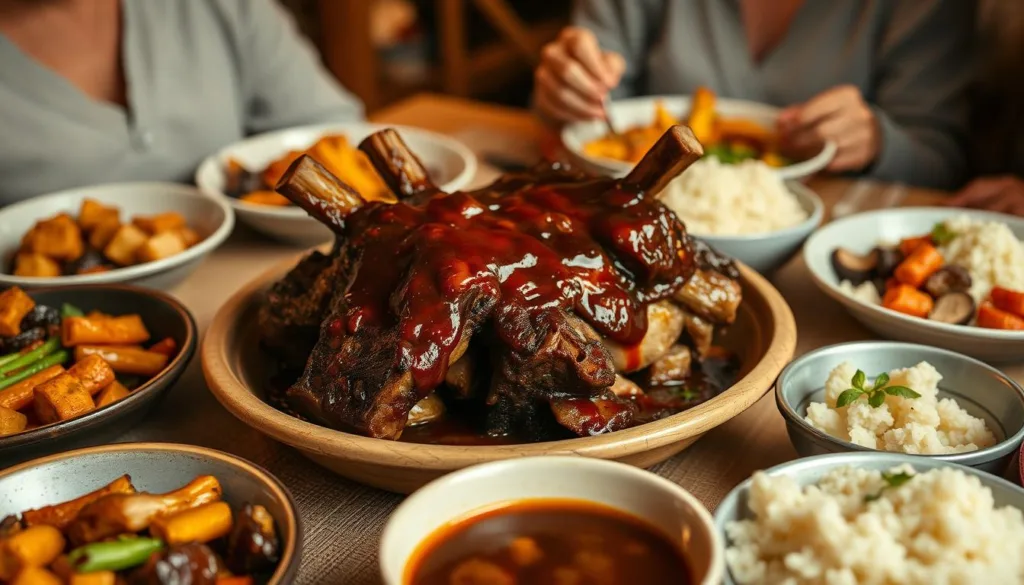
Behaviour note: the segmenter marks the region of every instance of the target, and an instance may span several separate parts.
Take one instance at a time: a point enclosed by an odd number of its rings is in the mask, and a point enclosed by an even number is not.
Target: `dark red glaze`
[[[346,218],[343,238],[351,249],[361,250],[356,274],[347,291],[345,317],[327,326],[353,335],[363,327],[399,327],[403,363],[409,363],[416,389],[422,393],[437,386],[445,377],[450,355],[461,337],[463,325],[456,301],[472,288],[498,300],[493,319],[496,335],[515,349],[521,333],[503,325],[516,320],[500,318],[505,309],[535,311],[556,307],[573,310],[601,334],[626,346],[640,342],[647,329],[645,304],[667,297],[684,284],[694,271],[694,260],[684,228],[672,212],[654,198],[626,188],[614,179],[582,180],[577,176],[554,170],[547,173],[509,176],[483,191],[448,194],[431,192],[395,203],[368,203]]]

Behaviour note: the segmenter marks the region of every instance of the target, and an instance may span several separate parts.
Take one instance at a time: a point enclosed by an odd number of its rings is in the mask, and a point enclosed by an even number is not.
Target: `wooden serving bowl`
[[[746,266],[740,266],[744,298],[737,321],[730,329],[723,342],[738,352],[743,364],[740,380],[715,398],[676,415],[628,429],[602,435],[547,442],[496,446],[462,446],[417,444],[370,438],[334,430],[295,418],[264,401],[267,384],[267,359],[258,346],[257,312],[265,291],[297,263],[295,259],[272,269],[243,287],[220,308],[202,342],[201,357],[205,377],[216,398],[241,421],[271,437],[295,448],[320,465],[353,480],[390,491],[408,493],[446,473],[475,464],[511,458],[544,455],[577,455],[619,461],[645,468],[665,460],[691,445],[704,433],[743,412],[770,389],[782,369],[793,358],[796,341],[796,327],[792,311],[776,289],[764,278]]]

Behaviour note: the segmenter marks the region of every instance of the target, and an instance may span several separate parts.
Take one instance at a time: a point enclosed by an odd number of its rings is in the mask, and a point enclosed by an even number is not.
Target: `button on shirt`
[[[320,64],[315,51],[299,34],[290,17],[272,0],[123,0],[122,56],[127,86],[128,109],[92,99],[63,78],[32,59],[0,34],[0,202],[7,204],[39,194],[80,186],[119,181],[160,180],[188,182],[202,158],[247,135],[296,125],[362,119],[362,104],[339,86]]]

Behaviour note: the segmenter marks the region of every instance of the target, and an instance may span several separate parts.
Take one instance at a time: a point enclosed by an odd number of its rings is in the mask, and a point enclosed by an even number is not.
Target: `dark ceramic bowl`
[[[286,585],[294,582],[300,563],[301,525],[291,495],[281,482],[265,470],[247,461],[220,451],[189,445],[162,443],[128,443],[82,449],[33,460],[0,472],[0,517],[19,514],[27,510],[70,500],[99,488],[127,472],[138,491],[161,493],[178,488],[200,475],[212,475],[218,479],[223,489],[223,499],[235,509],[243,503],[259,504],[265,507],[274,519],[281,544],[279,565],[266,585]]]
[[[160,291],[128,285],[82,285],[56,288],[42,288],[25,291],[38,303],[58,307],[68,302],[86,311],[96,310],[114,315],[138,313],[155,341],[169,336],[177,342],[179,350],[163,371],[137,388],[126,398],[75,418],[0,438],[0,468],[38,456],[79,447],[107,443],[125,432],[141,419],[163,394],[181,375],[194,354],[197,341],[197,328],[193,317],[181,302]]]

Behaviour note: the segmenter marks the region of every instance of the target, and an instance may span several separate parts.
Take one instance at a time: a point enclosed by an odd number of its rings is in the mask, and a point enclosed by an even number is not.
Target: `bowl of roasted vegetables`
[[[331,231],[273,190],[279,179],[295,159],[304,154],[311,156],[340,179],[371,200],[394,201],[394,197],[374,168],[367,156],[357,145],[367,136],[384,126],[362,123],[349,123],[300,127],[260,135],[229,146],[206,159],[197,170],[194,182],[205,192],[222,198],[230,204],[242,222],[264,234],[283,241],[309,246],[325,242],[331,238]],[[454,139],[424,130],[403,127],[398,129],[402,137],[414,148],[432,180],[446,190],[457,190],[466,186],[476,173],[476,158],[470,150]]]
[[[196,326],[186,307],[168,295],[134,286],[85,286],[25,291],[15,286],[0,292],[0,462],[8,462],[77,445],[101,443],[127,430],[182,373],[195,350]]]
[[[666,130],[676,124],[688,125],[704,148],[705,156],[712,156],[727,164],[757,159],[775,168],[781,178],[788,180],[802,178],[823,169],[835,155],[836,145],[830,141],[810,158],[796,159],[782,150],[775,132],[776,119],[781,110],[772,106],[748,101],[719,98],[708,88],[700,88],[691,96],[650,96],[613,101],[609,107],[609,119],[616,131],[613,135],[603,121],[587,121],[567,125],[561,132],[562,142],[575,159],[591,172],[614,176],[625,176]]]
[[[169,183],[127,183],[95,186],[36,197],[4,208],[0,212],[0,254],[3,264],[0,274],[0,286],[40,287],[80,284],[130,283],[164,289],[172,287],[191,273],[203,259],[226,239],[233,227],[234,217],[231,208],[223,202],[204,195],[193,187]]]
[[[946,348],[987,361],[1020,361],[1024,350],[1024,219],[991,212],[945,208],[884,209],[855,215],[826,225],[812,235],[804,247],[804,257],[816,283],[825,293],[842,303],[854,318],[884,337]]]
[[[299,566],[300,525],[291,496],[279,480],[249,462],[221,452],[194,446],[156,443],[134,443],[82,449],[35,460],[0,473],[0,582],[15,585],[204,585],[276,585],[292,583]]]

